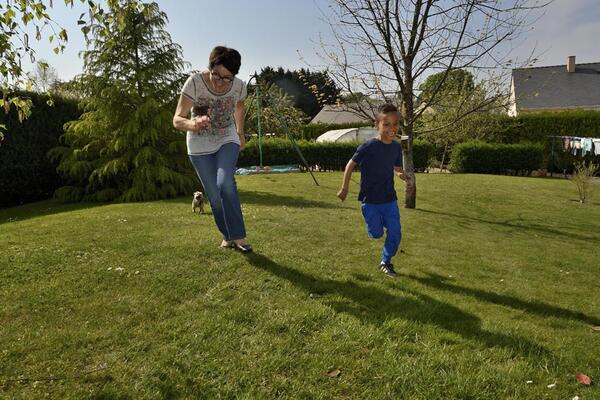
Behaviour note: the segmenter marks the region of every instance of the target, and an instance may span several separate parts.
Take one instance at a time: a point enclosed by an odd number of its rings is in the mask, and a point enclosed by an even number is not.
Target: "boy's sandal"
[[[234,242],[232,242],[232,246],[234,249],[243,253],[251,253],[253,250],[251,245],[249,244],[238,244]]]
[[[219,246],[222,248],[235,248],[236,246],[234,242],[232,241],[226,241]]]

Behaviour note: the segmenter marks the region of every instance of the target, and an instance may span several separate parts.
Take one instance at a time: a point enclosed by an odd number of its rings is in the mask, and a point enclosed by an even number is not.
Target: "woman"
[[[240,71],[241,59],[239,52],[233,49],[217,45],[210,53],[208,69],[190,76],[184,84],[173,120],[173,124],[176,129],[187,132],[186,142],[189,157],[204,188],[205,193],[209,200],[216,224],[223,236],[222,247],[234,248],[245,253],[251,252],[252,248],[246,240],[246,232],[234,175],[240,149],[245,146],[244,127],[244,106],[243,101],[247,93],[246,83],[234,76]]]

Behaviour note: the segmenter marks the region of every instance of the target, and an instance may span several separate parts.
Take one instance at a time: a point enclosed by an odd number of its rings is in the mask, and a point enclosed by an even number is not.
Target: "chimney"
[[[575,58],[577,58],[574,56],[568,56],[567,67],[567,72],[570,73],[574,73],[576,68]]]

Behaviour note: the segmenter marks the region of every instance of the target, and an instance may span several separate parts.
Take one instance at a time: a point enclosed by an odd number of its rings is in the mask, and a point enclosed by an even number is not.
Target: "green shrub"
[[[51,197],[53,192],[62,184],[59,176],[56,171],[57,163],[51,161],[46,155],[49,150],[59,144],[59,138],[63,133],[63,125],[68,121],[78,118],[80,114],[76,101],[53,97],[54,106],[47,105],[48,97],[34,93],[19,93],[23,96],[32,99],[32,115],[21,123],[14,109],[8,115],[0,111],[0,124],[5,124],[8,131],[0,147],[0,208],[45,199]]]
[[[542,144],[531,143],[509,144],[496,144],[480,142],[466,142],[458,145],[453,148],[452,155],[449,167],[452,172],[471,173],[501,173],[528,174],[532,171],[541,168],[544,163],[544,149]]]
[[[320,143],[303,140],[297,141],[298,146],[311,168],[318,166],[320,170],[331,171],[339,171],[343,169],[356,150],[359,143],[353,142],[330,142]],[[289,139],[270,138],[262,141],[263,165],[301,164],[299,157]],[[426,168],[433,149],[432,145],[426,142],[416,141],[413,148],[413,157],[416,170]],[[239,166],[245,167],[259,164],[259,149],[257,140],[250,140],[241,153],[238,162]]]
[[[505,130],[502,134],[505,143],[514,143],[525,141],[545,143],[549,142],[549,136],[567,136],[590,137],[600,137],[600,112],[590,111],[567,111],[563,112],[550,112],[530,114],[524,114],[513,119],[509,117],[505,117]]]

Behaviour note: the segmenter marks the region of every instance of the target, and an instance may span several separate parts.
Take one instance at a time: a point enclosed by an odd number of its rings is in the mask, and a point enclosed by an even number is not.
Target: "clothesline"
[[[560,147],[563,152],[568,152],[575,156],[583,157],[589,155],[600,155],[600,138],[595,138],[571,136],[549,136],[553,138],[553,150],[554,148],[554,143],[556,138],[559,138],[561,142]]]

